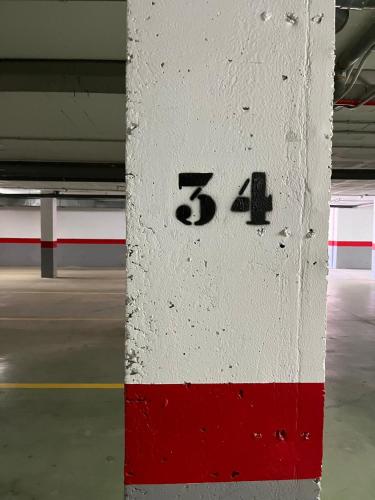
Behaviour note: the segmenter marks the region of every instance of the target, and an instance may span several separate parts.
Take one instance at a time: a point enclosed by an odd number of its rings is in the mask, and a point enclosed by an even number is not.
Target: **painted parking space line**
[[[124,383],[0,383],[0,389],[91,389],[124,390]]]

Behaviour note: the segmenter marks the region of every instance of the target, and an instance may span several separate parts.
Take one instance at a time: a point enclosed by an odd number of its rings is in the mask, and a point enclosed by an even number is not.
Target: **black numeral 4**
[[[265,172],[253,172],[251,179],[250,197],[243,196],[250,183],[250,179],[247,179],[239,191],[238,196],[234,201],[231,208],[231,211],[236,212],[249,212],[250,220],[245,223],[253,225],[266,225],[271,223],[266,220],[266,213],[273,210],[272,195],[267,195],[266,193],[267,185]]]

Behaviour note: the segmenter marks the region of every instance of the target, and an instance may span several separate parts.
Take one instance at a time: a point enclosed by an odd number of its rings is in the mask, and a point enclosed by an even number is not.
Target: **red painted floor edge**
[[[329,246],[348,247],[372,247],[373,245],[372,241],[332,241],[331,239],[328,243]]]
[[[277,383],[272,384],[187,384],[165,385],[126,385],[125,396],[125,483],[129,485],[135,484],[173,484],[305,479],[321,477],[324,395],[324,383]]]

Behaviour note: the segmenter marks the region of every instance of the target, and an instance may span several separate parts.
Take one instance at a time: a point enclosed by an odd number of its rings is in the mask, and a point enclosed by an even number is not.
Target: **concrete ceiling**
[[[45,1],[15,0],[1,0],[0,5],[0,58],[15,59],[80,59],[103,60],[125,60],[126,35],[125,30],[125,19],[126,15],[125,2],[105,0],[99,1],[63,1],[51,0]]]
[[[126,33],[125,29],[126,7],[125,1],[59,1],[1,0],[0,5],[0,63],[7,68],[13,63],[12,75],[0,71],[0,160],[100,162],[124,162],[125,112],[125,81]],[[112,91],[113,67],[117,72],[114,79],[120,80],[121,89]],[[44,67],[50,68],[50,75],[45,72]],[[37,72],[31,70],[41,64]],[[43,66],[43,60],[48,60],[47,65]],[[118,75],[118,67],[123,73]]]
[[[333,169],[351,169],[358,170],[371,169],[375,171],[375,106],[362,106],[357,109],[348,109],[342,108],[334,112],[333,157],[332,155]],[[352,10],[347,24],[343,30],[336,35],[336,54],[337,58],[360,39],[364,32],[373,26],[375,31],[375,10]],[[375,180],[334,180],[332,184],[332,195],[356,195],[360,194],[375,195]],[[368,58],[358,81],[347,98],[360,100],[371,88],[375,89],[375,50]],[[348,172],[348,177],[356,176],[354,172]]]
[[[108,1],[72,0],[58,1],[2,0],[0,4],[0,59],[35,65],[36,60],[53,60],[68,64],[71,60],[75,65],[68,79],[66,67],[62,66],[61,74],[53,74],[53,81],[48,84],[51,76],[41,73],[30,76],[30,89],[13,91],[9,86],[14,82],[27,86],[24,75],[15,72],[10,79],[0,72],[0,161],[12,160],[90,162],[124,162],[125,110],[124,92],[114,91],[97,91],[98,85],[108,90],[102,70],[100,75],[86,75],[80,67],[88,61],[113,64],[124,64],[126,56],[126,1]],[[363,106],[355,110],[343,109],[334,112],[333,158],[333,169],[375,170],[375,106]],[[346,26],[337,36],[336,51],[338,57],[362,36],[363,32],[375,23],[375,10],[351,11],[349,21]],[[375,195],[375,180],[344,180],[333,180],[332,195]],[[369,87],[375,84],[375,51],[368,59],[360,78],[348,98],[360,99]]]

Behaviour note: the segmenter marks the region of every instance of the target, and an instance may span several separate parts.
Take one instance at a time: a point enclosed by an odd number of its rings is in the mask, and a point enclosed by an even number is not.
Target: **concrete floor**
[[[57,280],[41,280],[37,269],[0,269],[0,383],[123,383],[124,270],[61,270]],[[0,500],[37,500],[117,500],[123,496],[123,391],[118,389],[0,389]]]
[[[123,383],[124,272],[120,270],[87,271],[62,270],[58,280],[41,280],[36,269],[0,269],[0,383],[32,382],[39,383]],[[0,389],[0,500],[117,500],[123,497],[122,473],[123,455],[123,396],[121,390],[71,389],[47,390],[25,389]],[[322,500],[374,500],[375,487],[375,284],[368,271],[332,271],[329,277],[325,449]]]
[[[328,295],[328,322],[326,391],[325,451],[322,489],[322,500],[374,500],[375,496],[375,280],[371,280],[370,271],[334,270],[330,272]]]

